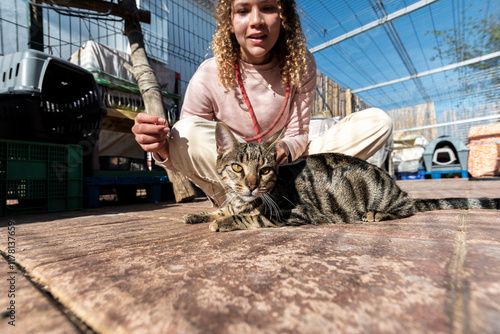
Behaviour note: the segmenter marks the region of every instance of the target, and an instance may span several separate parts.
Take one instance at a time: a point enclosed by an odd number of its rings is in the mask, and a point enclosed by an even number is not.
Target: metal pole
[[[363,26],[359,28],[353,30],[331,40],[310,49],[309,51],[312,53],[318,52],[329,47],[360,34],[391,21],[415,11],[420,9],[435,2],[440,0],[422,0],[395,12]]]
[[[408,76],[393,80],[361,88],[352,90],[353,94],[373,89],[398,83],[420,77],[437,73],[453,69],[460,67],[469,65],[480,62],[498,57],[500,57],[500,51],[496,51],[498,52],[491,53],[487,55],[481,56],[471,59],[457,63],[448,65],[442,67]]]
[[[393,133],[400,132],[412,131],[426,129],[444,126],[459,124],[481,121],[496,119],[500,119],[500,114],[498,115],[488,116],[470,119],[451,122],[436,124],[430,125],[411,128],[394,130]]]

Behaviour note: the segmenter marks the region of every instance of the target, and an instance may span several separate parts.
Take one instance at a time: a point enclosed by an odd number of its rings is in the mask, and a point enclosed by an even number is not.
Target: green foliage
[[[441,58],[447,58],[455,62],[459,62],[495,52],[500,50],[500,12],[478,22],[469,17],[465,23],[462,23],[453,29],[439,31],[435,30],[430,32],[437,36],[438,44],[434,49],[438,52],[437,56],[431,58],[432,61]],[[496,58],[476,64],[468,65],[472,68],[477,69],[485,69],[494,67],[500,64],[500,58]]]
[[[431,58],[431,62],[437,59],[448,59],[453,63],[460,62],[495,52],[500,51],[500,12],[485,19],[478,21],[470,17],[464,23],[460,23],[452,29],[444,30],[435,30],[430,32],[437,37],[438,44],[435,48],[437,55]],[[465,66],[470,70],[477,71],[492,69],[500,66],[500,57],[499,57]],[[486,80],[479,84],[481,88],[490,98],[498,94],[490,91],[487,86],[500,84],[500,78],[494,75],[490,80]],[[466,79],[462,83],[462,89],[472,91],[478,89],[477,83],[471,85]],[[465,68],[459,69],[456,70],[464,70]]]

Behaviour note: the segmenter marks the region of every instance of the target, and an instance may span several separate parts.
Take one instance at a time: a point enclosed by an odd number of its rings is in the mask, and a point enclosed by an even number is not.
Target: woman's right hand
[[[158,153],[160,157],[164,160],[168,158],[168,135],[170,130],[166,124],[165,118],[141,112],[135,117],[134,124],[132,128],[136,140],[144,151]]]

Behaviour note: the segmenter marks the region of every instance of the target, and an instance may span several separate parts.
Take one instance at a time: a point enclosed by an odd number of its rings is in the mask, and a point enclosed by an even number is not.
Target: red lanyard
[[[290,93],[290,85],[288,81],[287,83],[285,97],[284,102],[278,115],[269,128],[265,129],[262,133],[259,134],[259,128],[257,120],[254,111],[247,94],[245,89],[241,78],[241,74],[239,70],[238,61],[235,61],[235,71],[237,80],[242,94],[250,114],[256,136],[251,137],[247,138],[242,138],[248,142],[257,140],[259,143],[262,142],[262,138],[270,132],[274,128],[281,118],[286,108],[288,101]]]

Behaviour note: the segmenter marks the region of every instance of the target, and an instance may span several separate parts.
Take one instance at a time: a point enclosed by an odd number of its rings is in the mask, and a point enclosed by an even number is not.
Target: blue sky
[[[320,71],[345,88],[357,89],[407,76],[412,72],[419,73],[447,65],[455,60],[441,58],[431,61],[437,55],[436,46],[440,39],[430,32],[434,30],[447,30],[462,26],[470,18],[476,22],[500,11],[500,0],[439,0],[415,12],[395,20],[391,24],[394,30],[390,31],[388,23],[314,54]],[[372,6],[379,0],[297,0],[303,22],[303,28],[310,48],[374,21],[382,15],[390,14],[420,1],[418,0],[382,0],[384,11]],[[423,88],[419,90],[414,80],[367,91],[356,94],[370,105],[387,110],[424,103],[426,94],[436,104],[438,113],[454,106],[467,103],[468,97],[460,96],[460,71],[448,71],[419,79]],[[100,23],[100,32],[96,31],[97,24],[88,22],[79,24],[77,19],[72,19],[71,30],[68,25],[70,18],[60,17],[51,10],[45,33],[53,37],[49,42],[55,55],[67,57],[86,40],[101,35],[107,36],[99,42],[121,49],[125,40],[119,27],[106,31],[103,26],[110,27],[109,23]],[[190,31],[181,31],[170,36],[154,36],[149,43],[152,54],[163,61],[172,60],[168,65],[181,70],[183,79],[187,80],[202,60],[184,62],[185,53],[203,58],[212,33],[211,28],[205,28],[202,36],[189,35]],[[2,50],[4,54],[27,48],[27,17],[25,1],[0,0],[0,10],[3,21],[1,26],[7,33],[3,33]],[[172,25],[168,32],[183,29],[185,25],[175,25],[171,18],[176,18],[181,10],[191,14],[194,9],[181,7],[182,1],[177,7],[172,7],[168,16],[163,15]],[[155,32],[167,34],[166,25]],[[394,44],[395,40],[399,44],[399,53]],[[402,55],[408,58],[405,64],[402,60]],[[177,1],[166,1],[171,6]],[[168,57],[163,53],[162,52],[168,50]],[[86,30],[91,26],[91,34]],[[194,43],[195,36],[199,41]]]
[[[434,30],[447,30],[462,26],[471,18],[474,23],[495,13],[500,13],[500,2],[495,0],[440,0],[414,12],[392,21],[393,31],[388,23],[314,54],[319,70],[346,88],[356,89],[426,71],[453,63],[453,59],[444,59],[430,60],[438,55],[436,48],[440,38],[430,32]],[[418,2],[418,0],[383,0],[384,11],[373,8],[371,4],[375,4],[376,0],[345,0],[337,1],[315,0],[296,0],[302,13],[303,27],[310,48],[314,47],[368,23],[375,21],[381,16],[393,13],[405,7]],[[449,71],[420,79],[423,85],[424,94],[418,89],[413,80],[404,83],[359,93],[360,97],[371,105],[380,107],[387,110],[425,102],[423,95],[427,94],[432,100],[445,98],[446,92],[453,90],[457,82],[457,72]]]

